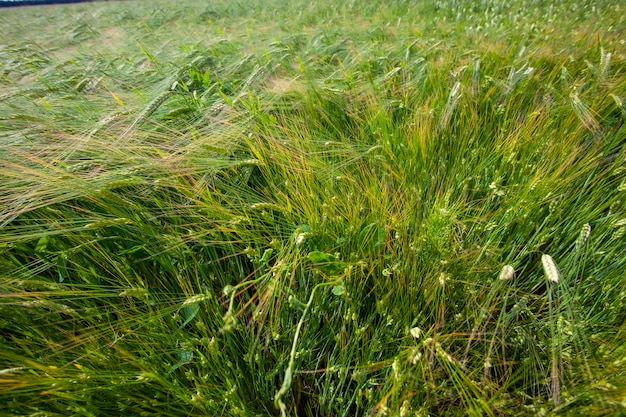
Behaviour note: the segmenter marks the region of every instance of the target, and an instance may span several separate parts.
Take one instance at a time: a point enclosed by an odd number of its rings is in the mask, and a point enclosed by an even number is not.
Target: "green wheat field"
[[[415,0],[250,0],[93,2],[87,4],[0,9],[0,416],[616,416],[626,414],[626,6],[618,0]]]

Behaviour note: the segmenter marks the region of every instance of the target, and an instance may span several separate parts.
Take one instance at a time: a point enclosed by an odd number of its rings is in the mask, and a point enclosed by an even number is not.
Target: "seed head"
[[[182,305],[183,307],[188,306],[193,304],[197,304],[207,300],[210,300],[212,298],[208,295],[203,294],[199,294],[191,297],[185,300]]]
[[[422,330],[418,327],[414,327],[410,329],[410,335],[417,339],[421,336]]]
[[[542,261],[544,272],[549,281],[553,283],[558,283],[559,279],[559,274],[558,269],[552,257],[545,253],[542,257]]]
[[[579,236],[576,242],[576,250],[580,250],[585,243],[589,237],[591,232],[591,227],[587,222],[581,229]]]
[[[514,268],[510,265],[506,264],[508,265],[504,265],[499,275],[499,280],[504,281],[510,280],[514,277],[515,273],[515,272]]]

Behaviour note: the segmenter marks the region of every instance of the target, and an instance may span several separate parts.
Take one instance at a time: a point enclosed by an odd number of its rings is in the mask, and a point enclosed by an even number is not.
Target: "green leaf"
[[[181,367],[183,365],[192,361],[194,354],[194,352],[189,350],[178,350],[175,355],[178,362],[171,367],[169,371],[170,373]]]
[[[39,240],[36,246],[35,251],[36,252],[42,252],[46,251],[50,238],[48,235],[43,235]]]
[[[363,228],[360,232],[358,236],[357,241],[360,245],[365,245],[370,239],[373,232],[373,229],[378,225],[375,223],[371,223]]]
[[[181,314],[184,320],[183,324],[179,327],[182,328],[184,327],[188,324],[195,318],[198,313],[200,309],[199,305],[198,303],[194,303],[186,306],[181,309]]]
[[[360,232],[357,239],[358,244],[364,249],[370,250],[384,244],[386,235],[384,227],[380,226],[376,223],[371,223],[363,228]]]
[[[301,224],[296,227],[296,231],[297,231],[305,233],[310,233],[311,231],[311,229],[309,225],[305,224]]]
[[[308,254],[308,256],[309,260],[314,263],[327,263],[334,262],[337,260],[336,259],[333,255],[326,253],[318,251],[313,251]]]
[[[329,275],[335,275],[343,271],[346,267],[346,263],[337,260],[333,255],[326,253],[318,251],[313,251],[308,254],[308,258],[315,266],[318,269],[323,273]]]
[[[288,300],[290,305],[294,308],[298,310],[303,311],[306,309],[307,305],[296,298],[294,296],[290,295]]]
[[[189,350],[181,350],[176,353],[177,360],[178,358],[179,363],[186,363],[190,362],[193,358],[194,354],[194,352]]]
[[[59,282],[61,282],[62,283],[67,275],[67,256],[66,252],[64,252],[57,256],[57,266],[59,278]]]
[[[340,284],[333,286],[332,291],[333,294],[339,296],[343,295],[344,287],[343,283],[340,283]]]

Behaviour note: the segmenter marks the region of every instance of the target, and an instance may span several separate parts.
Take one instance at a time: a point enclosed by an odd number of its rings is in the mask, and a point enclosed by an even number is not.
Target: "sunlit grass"
[[[6,415],[326,415],[616,415],[625,412],[625,238],[625,31],[620,2],[544,4],[538,1],[492,2],[282,2],[220,3],[159,1],[96,3],[60,7],[2,10],[0,133],[0,326],[4,340],[0,352],[0,407]],[[45,31],[30,29],[46,21]]]

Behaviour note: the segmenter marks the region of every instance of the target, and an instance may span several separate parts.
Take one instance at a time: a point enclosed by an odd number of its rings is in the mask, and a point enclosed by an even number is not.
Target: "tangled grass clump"
[[[536,1],[492,2],[323,2],[179,3],[161,1],[72,5],[70,26],[86,36],[30,32],[21,40],[10,34],[49,17],[36,8],[3,12],[5,42],[0,48],[4,85],[0,91],[0,290],[0,409],[7,415],[281,415],[306,416],[547,415],[618,415],[626,408],[625,253],[625,57],[620,2],[606,1],[591,8],[579,0],[548,6]]]

